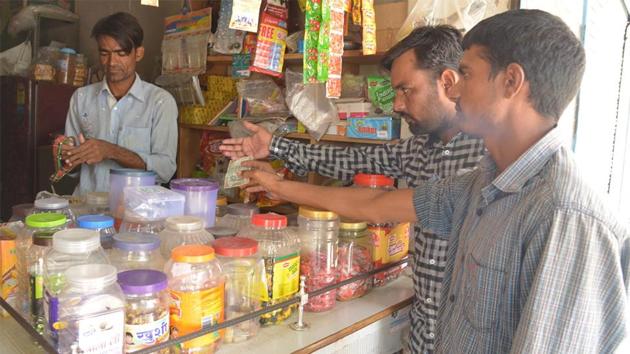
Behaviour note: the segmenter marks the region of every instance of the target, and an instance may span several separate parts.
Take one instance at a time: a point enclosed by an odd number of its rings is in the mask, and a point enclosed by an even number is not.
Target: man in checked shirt
[[[396,92],[394,108],[407,122],[414,136],[394,144],[384,144],[379,146],[341,147],[305,144],[273,136],[263,128],[248,123],[247,127],[254,133],[250,138],[225,139],[221,148],[225,155],[236,158],[246,155],[262,158],[272,156],[284,160],[288,168],[300,175],[312,170],[322,175],[348,181],[357,173],[383,174],[398,179],[404,179],[409,187],[414,188],[423,180],[436,180],[474,168],[485,151],[482,141],[459,132],[453,123],[456,113],[454,102],[449,99],[450,92],[459,80],[458,64],[462,55],[461,34],[450,26],[428,26],[418,28],[386,53],[382,65],[391,72],[392,85]],[[440,291],[445,266],[448,241],[422,231],[416,226],[414,260],[412,265],[415,295],[411,312],[410,350],[414,353],[429,353],[433,352],[437,313],[440,301]]]

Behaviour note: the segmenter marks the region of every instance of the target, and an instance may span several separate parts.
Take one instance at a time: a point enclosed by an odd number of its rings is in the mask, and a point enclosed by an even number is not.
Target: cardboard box
[[[390,1],[375,2],[374,6],[376,21],[376,34],[377,52],[384,52],[391,48],[396,42],[395,37],[406,18],[408,13],[408,0],[388,0]]]
[[[0,276],[1,274],[0,294],[4,300],[13,306],[15,305],[15,299],[17,288],[16,250],[15,235],[11,230],[3,226],[0,230]],[[4,316],[8,315],[3,309],[0,313]]]
[[[346,132],[347,137],[368,139],[387,140],[398,139],[400,136],[400,128],[401,124],[399,119],[394,118],[390,116],[386,116],[383,117],[352,118],[348,119],[348,126]]]
[[[363,118],[369,116],[372,105],[370,102],[350,102],[348,103],[336,103],[339,119],[344,120],[351,118]]]

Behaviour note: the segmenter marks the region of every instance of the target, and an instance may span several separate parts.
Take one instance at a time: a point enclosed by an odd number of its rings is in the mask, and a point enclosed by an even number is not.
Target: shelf
[[[348,63],[365,64],[379,64],[385,53],[377,53],[373,55],[363,55],[362,50],[345,50],[343,57],[343,61]],[[208,55],[207,62],[211,64],[228,64],[232,62],[232,55]],[[290,63],[300,63],[303,59],[303,53],[289,53],[285,55],[285,62]]]
[[[372,144],[397,143],[399,140],[380,140],[366,139],[352,138],[343,136],[326,134],[318,141],[331,142],[353,143],[366,144]],[[179,123],[179,127],[187,129],[221,132],[229,132],[229,127],[200,125],[193,124]],[[311,140],[312,138],[309,134],[303,133],[290,133],[284,137],[295,139],[306,140]]]

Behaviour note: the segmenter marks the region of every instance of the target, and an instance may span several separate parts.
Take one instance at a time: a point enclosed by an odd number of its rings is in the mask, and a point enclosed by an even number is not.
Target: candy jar
[[[348,220],[342,220],[340,224],[339,237],[338,260],[339,282],[368,272],[373,269],[372,254],[372,244],[371,233],[368,231],[366,222],[359,222]],[[360,280],[342,286],[337,289],[337,300],[344,301],[360,297],[366,294],[371,287],[371,277]]]

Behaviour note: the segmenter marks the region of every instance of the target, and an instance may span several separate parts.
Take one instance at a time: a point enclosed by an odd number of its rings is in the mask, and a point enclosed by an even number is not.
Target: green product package
[[[367,78],[368,92],[368,97],[374,106],[382,111],[376,113],[392,113],[393,109],[393,103],[395,95],[395,92],[391,85],[391,81],[388,77],[376,76],[370,76]]]
[[[321,6],[322,18],[320,26],[317,49],[318,53],[317,70],[317,81],[321,82],[325,82],[328,80],[330,49],[330,27],[331,17],[329,0],[321,0]]]
[[[318,41],[322,14],[321,3],[317,0],[307,0],[306,3],[305,24],[304,45],[303,70],[303,80],[304,84],[317,82],[318,47]]]

